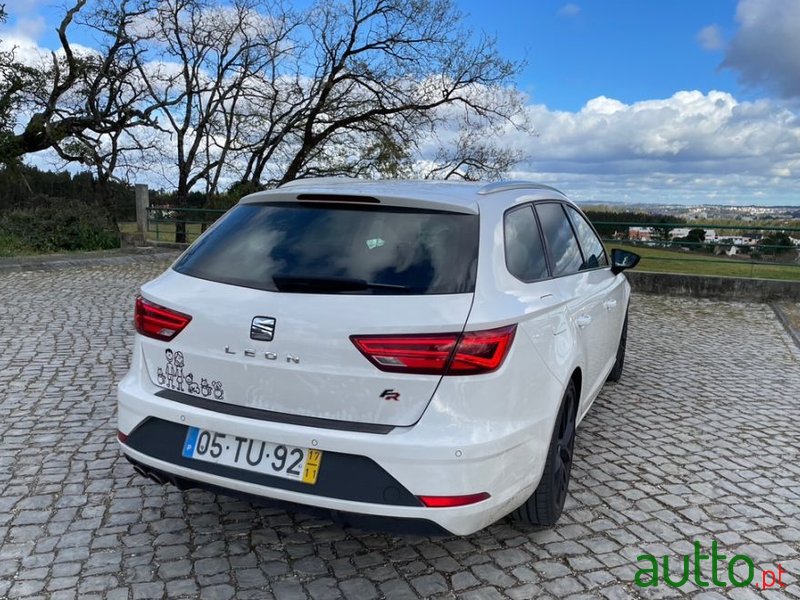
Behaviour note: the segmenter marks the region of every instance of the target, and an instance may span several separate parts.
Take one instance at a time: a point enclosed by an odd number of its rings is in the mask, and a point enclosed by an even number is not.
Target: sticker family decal
[[[157,380],[160,385],[179,392],[186,392],[190,394],[206,397],[212,397],[217,400],[224,400],[224,393],[222,382],[217,380],[210,381],[206,378],[201,378],[199,382],[195,380],[194,374],[190,372],[184,373],[185,361],[183,353],[179,351],[174,352],[169,348],[165,350],[166,363],[165,368],[157,368]]]

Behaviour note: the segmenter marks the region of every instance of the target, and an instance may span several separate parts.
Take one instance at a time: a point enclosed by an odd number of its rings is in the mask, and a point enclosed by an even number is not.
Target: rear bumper
[[[364,456],[327,451],[323,453],[324,464],[314,485],[295,480],[275,476],[263,471],[253,471],[185,457],[182,452],[189,428],[184,425],[156,418],[148,418],[130,433],[124,443],[125,451],[135,451],[142,455],[170,464],[228,479],[237,479],[267,488],[272,488],[356,502],[400,506],[423,506],[420,501],[374,461]],[[228,444],[229,437],[222,444]]]
[[[425,519],[402,518],[360,514],[326,509],[310,505],[284,501],[235,490],[229,487],[222,487],[204,482],[177,476],[169,472],[155,469],[126,456],[127,460],[133,465],[136,472],[154,481],[160,485],[169,484],[176,486],[180,490],[201,489],[242,499],[257,505],[284,510],[303,513],[332,520],[344,526],[391,533],[441,536],[451,533],[433,522]]]
[[[119,385],[119,430],[130,439],[121,443],[123,454],[137,463],[203,487],[208,487],[344,513],[429,521],[454,534],[465,535],[481,529],[507,514],[528,498],[541,476],[552,424],[545,416],[531,423],[512,417],[476,427],[443,410],[436,410],[437,399],[414,427],[396,428],[385,434],[344,431],[254,419],[205,409],[157,396],[158,389],[130,374]],[[334,493],[328,488],[245,477],[236,469],[212,470],[204,463],[180,457],[179,451],[189,426],[272,442],[321,450],[325,453],[320,478],[326,473],[328,456],[337,455],[354,458],[343,460],[353,472],[345,487],[353,488],[351,494]],[[415,498],[422,495],[443,496],[475,494],[489,492],[490,498],[471,505],[452,508],[426,508]],[[155,421],[166,423],[163,438],[171,438],[161,452],[151,444],[137,442],[136,429]],[[388,479],[377,482],[364,475],[365,470],[352,466],[373,463]],[[399,491],[387,494],[385,490],[393,487]]]

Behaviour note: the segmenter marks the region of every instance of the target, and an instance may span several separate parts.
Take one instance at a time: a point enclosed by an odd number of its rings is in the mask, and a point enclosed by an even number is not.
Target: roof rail
[[[553,187],[543,184],[531,181],[521,180],[506,180],[487,184],[479,189],[477,194],[482,195],[488,195],[501,192],[513,190],[526,189],[551,190],[563,195],[561,191]]]

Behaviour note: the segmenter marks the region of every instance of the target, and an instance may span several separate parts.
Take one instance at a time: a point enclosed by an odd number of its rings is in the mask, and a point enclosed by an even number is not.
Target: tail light
[[[477,503],[490,498],[489,494],[485,492],[458,496],[418,496],[419,500],[427,507],[432,508],[445,508],[463,506]]]
[[[515,335],[516,325],[496,329],[462,333],[394,335],[389,336],[377,335],[351,336],[351,340],[367,359],[382,371],[419,374],[452,375],[463,375],[487,373],[495,370],[501,366],[507,354]]]
[[[135,303],[134,323],[137,332],[145,336],[164,341],[170,341],[182,331],[191,320],[191,316],[175,311],[148,301],[137,295]]]

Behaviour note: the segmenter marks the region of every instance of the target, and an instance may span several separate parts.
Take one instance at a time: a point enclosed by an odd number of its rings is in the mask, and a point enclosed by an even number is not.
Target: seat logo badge
[[[276,323],[276,319],[271,317],[255,316],[252,321],[250,331],[250,338],[254,340],[263,341],[271,341],[273,340]]]
[[[386,389],[378,396],[386,400],[399,401],[400,397],[400,393],[392,389]]]

